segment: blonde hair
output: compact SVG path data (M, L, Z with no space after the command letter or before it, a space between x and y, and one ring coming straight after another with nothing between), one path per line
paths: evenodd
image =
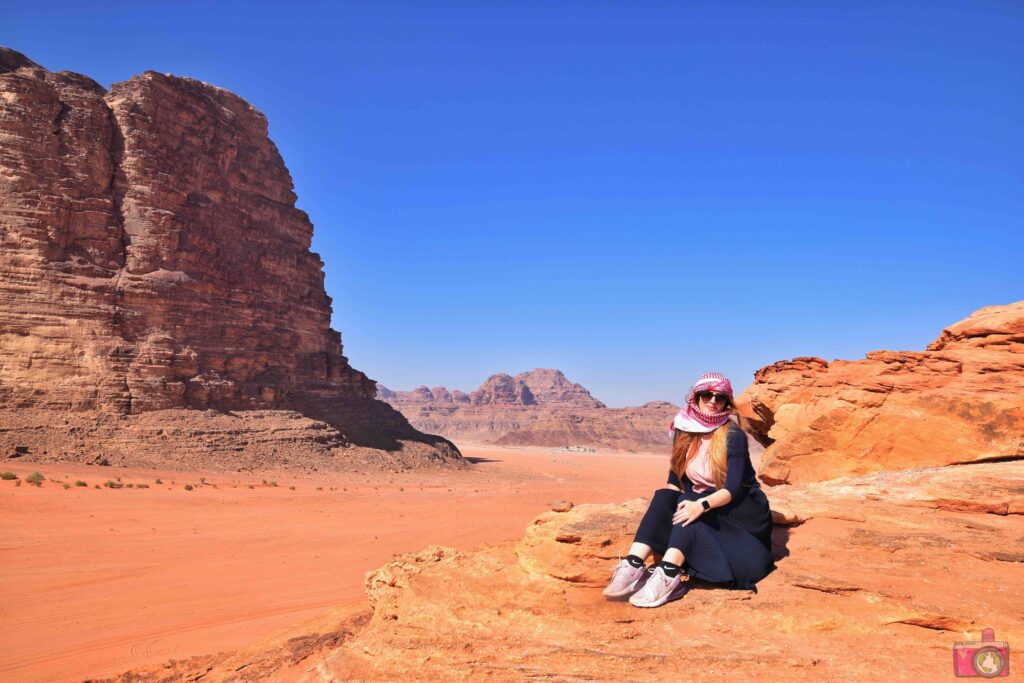
M676 429L674 435L674 441L671 462L671 468L681 483L686 470L690 463L697 455L701 433L686 432ZM727 445L728 435L731 421L714 430L712 438L709 457L714 481L716 488L723 488L726 474Z

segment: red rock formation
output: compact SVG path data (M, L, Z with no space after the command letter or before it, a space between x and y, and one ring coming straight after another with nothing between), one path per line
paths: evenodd
M186 661L124 675L122 681L149 681L203 674L203 680L230 681L247 669L280 680L459 680L469 678L504 680L669 680L688 670L727 680L941 680L950 677L954 643L978 639L983 628L994 628L998 639L1015 643L1024 639L1024 593L1012 588L1021 582L1024 462L998 462L959 467L919 469L771 489L767 492L777 515L772 549L778 568L758 584L758 593L725 590L697 582L681 600L651 611L601 597L600 588L609 578L608 568L628 545L646 502L638 500L621 505L576 505L568 511L541 513L520 541L467 552L437 546L403 555L367 576L368 612L327 615L316 625L286 633L246 651Z
M429 389L424 386L409 392L395 392L380 386L377 396L397 408L419 429L457 440L511 446L582 446L631 451L664 451L669 446L668 425L678 407L658 400L639 407L609 409L580 384L570 382L560 370L537 369L513 376L502 373L492 375L475 391L469 394L440 387Z
M521 379L517 379L503 373L499 373L491 376L474 392L470 396L471 402L476 405L508 404L523 405L534 405L536 402L528 387Z
M504 446L530 446L543 445L566 446L583 446L627 451L667 453L671 443L668 426L679 407L665 401L652 401L641 406L615 409L607 408L564 410L551 410L529 422L521 420L517 428L499 436L493 443Z
M386 400L396 398L397 394L383 385L378 382L377 387L376 399L377 398L380 400Z
M764 481L798 483L877 471L970 462L1024 456L1024 301L1008 305L985 308L944 330L939 338L923 352L874 351L863 360L826 362L818 358L798 358L762 368L739 401L763 420L762 429L774 443L765 451L761 475Z
M528 387L536 403L549 406L563 406L575 409L590 408L606 408L605 404L591 396L590 392L580 384L570 382L561 371L554 369L536 369L529 372L524 372L515 376L514 381L522 383Z
M374 445L402 440L425 441L399 417L373 401L376 385L342 356L340 335L330 328L331 302L323 287L323 262L310 249L312 226L305 213L296 208L292 182L260 112L233 93L194 80L149 72L112 86L109 92L83 75L49 72L17 52L0 48L0 118L3 122L0 171L0 408L94 411L124 416L165 409L297 409L336 424L348 437ZM444 458L455 455L447 444L436 440L431 448ZM359 417L371 412L384 421L378 429Z

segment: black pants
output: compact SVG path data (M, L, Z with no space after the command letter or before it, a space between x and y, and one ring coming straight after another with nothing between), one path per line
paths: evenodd
M689 498L682 492L671 489L659 489L655 493L634 537L635 542L643 543L662 555L670 548L678 549L683 553L685 560L684 565L688 568L699 568L702 575L712 581L731 581L733 577L728 560L715 534L717 518L713 510L706 512L697 520L686 526L671 523L679 503Z

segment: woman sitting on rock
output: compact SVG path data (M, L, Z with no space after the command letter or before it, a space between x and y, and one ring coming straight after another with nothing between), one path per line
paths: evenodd
M612 580L603 593L606 597L621 597L632 593L629 602L638 607L657 607L684 595L686 588L679 573L739 589L750 589L774 568L771 553L771 516L767 498L758 485L748 452L746 436L737 423L731 382L719 373L703 374L691 389L686 406L674 417L672 458L667 487L656 491L637 531L627 556L613 570ZM653 550L663 558L648 572L643 565Z

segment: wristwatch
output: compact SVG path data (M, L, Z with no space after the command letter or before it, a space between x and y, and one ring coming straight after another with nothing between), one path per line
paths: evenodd
M701 504L704 510L707 511L711 509L711 507L707 499L706 498L701 500Z

